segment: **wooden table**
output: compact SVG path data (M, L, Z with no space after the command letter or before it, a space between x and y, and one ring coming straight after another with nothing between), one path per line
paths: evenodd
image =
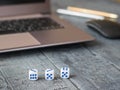
M0 90L120 90L120 40L113 40L107 39L103 37L96 32L95 32L88 28L87 27L85 23L88 19L81 18L69 16L61 15L60 16L70 22L77 27L82 29L95 37L96 39L95 41L88 43L77 44L71 45L62 46L46 48L32 50L16 52L8 53L4 54L0 54ZM68 4L69 5L77 6L78 7L94 9L107 11L115 13L120 14L120 8L119 4L109 0L52 0L53 10L54 11L58 8L66 8ZM71 75L70 79L63 79L59 78L59 71L62 66L69 66L71 70ZM28 80L28 70L35 68L39 70L39 77L40 77L38 81L32 81ZM48 68L50 68L55 70L55 80L51 81L48 81L44 80L44 70Z

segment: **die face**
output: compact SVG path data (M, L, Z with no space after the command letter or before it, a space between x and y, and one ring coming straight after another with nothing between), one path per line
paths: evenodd
M54 70L50 69L46 69L48 70L45 70L45 79L48 80L53 80L54 78Z
M29 72L29 80L38 80L38 70L36 69L30 69Z
M70 71L69 67L63 67L62 69L61 67L60 76L62 78L69 78L70 76Z

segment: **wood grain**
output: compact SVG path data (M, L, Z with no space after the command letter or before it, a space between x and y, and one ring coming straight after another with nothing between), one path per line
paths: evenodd
M31 51L27 53L20 52L22 53L17 52L19 53L16 54L8 55L8 57L3 57L1 61L0 60L1 69L4 74L4 78L7 79L10 84L13 88L13 90L63 90L61 89L68 90L77 90L77 88L68 80L70 79L63 80L59 77L57 76L55 80L53 81L46 81L44 78L44 70L48 68L54 69L56 71L56 75L59 71L59 69L58 69L50 62L49 62L48 58L43 55L40 51L35 51L33 54L32 51ZM30 81L28 78L28 70L32 68L35 68L39 70L39 77L40 77L38 81ZM2 81L1 85L3 83Z

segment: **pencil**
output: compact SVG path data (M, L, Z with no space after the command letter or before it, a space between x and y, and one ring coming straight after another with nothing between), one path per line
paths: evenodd
M94 15L102 16L108 19L112 19L116 20L118 17L118 15L116 14L110 13L99 11L93 10L82 8L72 7L70 6L66 9L68 10L76 12L89 14Z

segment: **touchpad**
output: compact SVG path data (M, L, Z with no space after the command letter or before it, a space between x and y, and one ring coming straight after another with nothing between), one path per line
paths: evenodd
M30 33L18 33L20 34L15 34L1 35L0 38L0 49L3 50L8 49L21 48L33 46L40 45L40 42L35 39Z

